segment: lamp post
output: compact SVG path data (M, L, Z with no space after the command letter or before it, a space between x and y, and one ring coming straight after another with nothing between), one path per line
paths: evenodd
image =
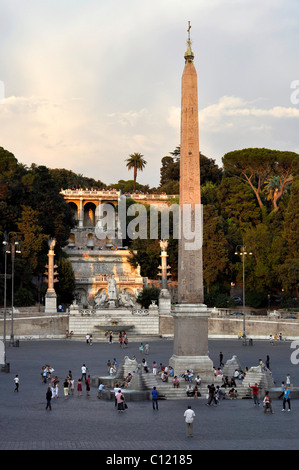
M246 248L244 244L242 245L237 245L235 253L235 255L239 255L242 256L242 268L243 280L243 284L242 288L243 292L242 298L243 302L243 338L246 338L245 316L245 308L246 304L245 291L245 257L247 254L252 255L252 252L247 253ZM240 248L240 250L238 253L238 248Z
M11 332L9 346L14 345L14 326L13 322L14 306L14 269L15 253L21 253L19 247L19 243L17 239L17 232L9 232L8 237L5 233L5 238L3 242L5 253L5 263L4 286L4 345L5 347L6 331L7 304L7 254L11 254L11 278L12 282L11 287ZM12 235L14 238L10 243L9 238Z
M8 243L5 239L3 242L4 248L4 311L3 332L3 336L4 356L4 368L6 368L6 327L7 307L6 303L7 279L7 247Z
M9 345L14 347L14 325L13 321L14 309L14 268L15 254L17 253L21 253L21 251L19 248L19 243L17 239L15 241L11 242L10 246L11 250L11 276L12 281L11 286L12 290L11 297L11 307L12 311L11 316L11 333ZM12 233L16 235L13 231Z

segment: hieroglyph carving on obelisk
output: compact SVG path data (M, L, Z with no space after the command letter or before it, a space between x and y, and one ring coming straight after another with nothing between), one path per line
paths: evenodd
M203 276L202 253L202 222L200 178L199 141L198 108L197 73L193 62L194 56L191 49L190 30L191 26L189 21L188 33L187 50L185 54L185 64L182 77L181 92L181 138L180 161L180 200L181 232L179 241L178 268L178 303L203 303ZM194 240L190 240L190 233L194 233Z

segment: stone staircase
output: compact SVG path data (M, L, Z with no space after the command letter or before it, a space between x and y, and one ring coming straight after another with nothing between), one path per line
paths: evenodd
M172 379L168 382L163 382L159 376L154 376L151 372L147 373L143 372L141 373L143 385L146 389L152 390L155 385L158 391L158 395L159 399L173 400L182 399L188 399L186 392L186 388L188 384L184 379L180 379L180 384L179 388L174 388L172 383ZM208 389L208 383L201 383L199 390L201 394L201 399L204 398L205 400ZM214 385L221 384L220 380L215 377Z
M260 396L262 397L266 390L270 391L276 387L270 371L264 368L264 365L253 367L251 367L243 380L236 379L236 391L237 389L239 399L252 398L251 386L257 383L260 390ZM151 390L155 385L159 393L159 397L162 399L184 399L188 398L186 394L186 388L188 383L181 379L180 380L180 388L173 388L172 379L168 382L162 382L159 376L155 376L150 372L146 374L143 370L141 373L143 388ZM238 360L236 356L233 356L233 358L227 361L223 369L223 375L231 378L234 374L235 370L241 368ZM201 395L200 399L205 399L208 391L208 386L212 382L202 382L199 388ZM222 382L221 378L216 377L212 380L215 386L221 386ZM223 391L227 393L229 389L222 388Z
M179 388L173 388L172 378L169 379L169 382L162 382L161 377L150 372L146 373L136 360L132 360L126 357L124 363L119 368L115 377L110 377L111 385L107 380L107 385L111 387L115 381L121 381L128 373L134 371L132 379L126 391L130 393L149 391L149 397L154 385L158 391L158 397L162 400L171 400L188 399L186 392L186 388L188 384L184 379L180 378L180 384ZM265 369L263 364L255 367L251 367L243 380L236 379L236 389L238 393L238 399L252 398L252 392L249 385L253 385L257 383L260 390L260 399L262 399L266 390L274 390L275 386L273 379L269 370ZM224 376L232 377L236 369L241 368L236 355L232 359L227 361L223 369ZM199 388L201 395L198 399L206 400L206 396L208 392L208 385L214 382L215 388L218 384L221 388L222 382L222 378L214 377L212 382L202 382ZM220 388L228 395L228 389ZM226 399L231 399L227 395ZM195 398L190 397L191 400Z

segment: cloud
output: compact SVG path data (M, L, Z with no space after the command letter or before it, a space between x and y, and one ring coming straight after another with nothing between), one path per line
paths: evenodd
M139 111L134 110L130 110L126 112L116 112L108 114L107 117L118 123L122 126L124 127L128 126L132 127L135 126L140 119L144 119L148 114L148 110L144 108Z
M292 107L275 106L269 109L264 109L259 107L255 107L253 102L248 102L240 97L232 96L224 96L219 99L218 103L206 107L199 111L199 120L202 130L209 132L218 132L229 127L237 128L243 125L251 125L247 118L256 118L252 121L252 125L257 129L263 129L262 119L267 118L279 119L292 118L299 118L299 109Z

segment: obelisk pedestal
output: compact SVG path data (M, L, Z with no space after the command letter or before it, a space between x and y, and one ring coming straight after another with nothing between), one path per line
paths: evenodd
M188 369L192 369L196 375L200 375L202 381L210 381L214 378L213 364L208 355L208 324L209 312L205 304L178 304L172 313L174 320L174 339L173 354L169 361L169 365L174 369L174 374L178 376Z

